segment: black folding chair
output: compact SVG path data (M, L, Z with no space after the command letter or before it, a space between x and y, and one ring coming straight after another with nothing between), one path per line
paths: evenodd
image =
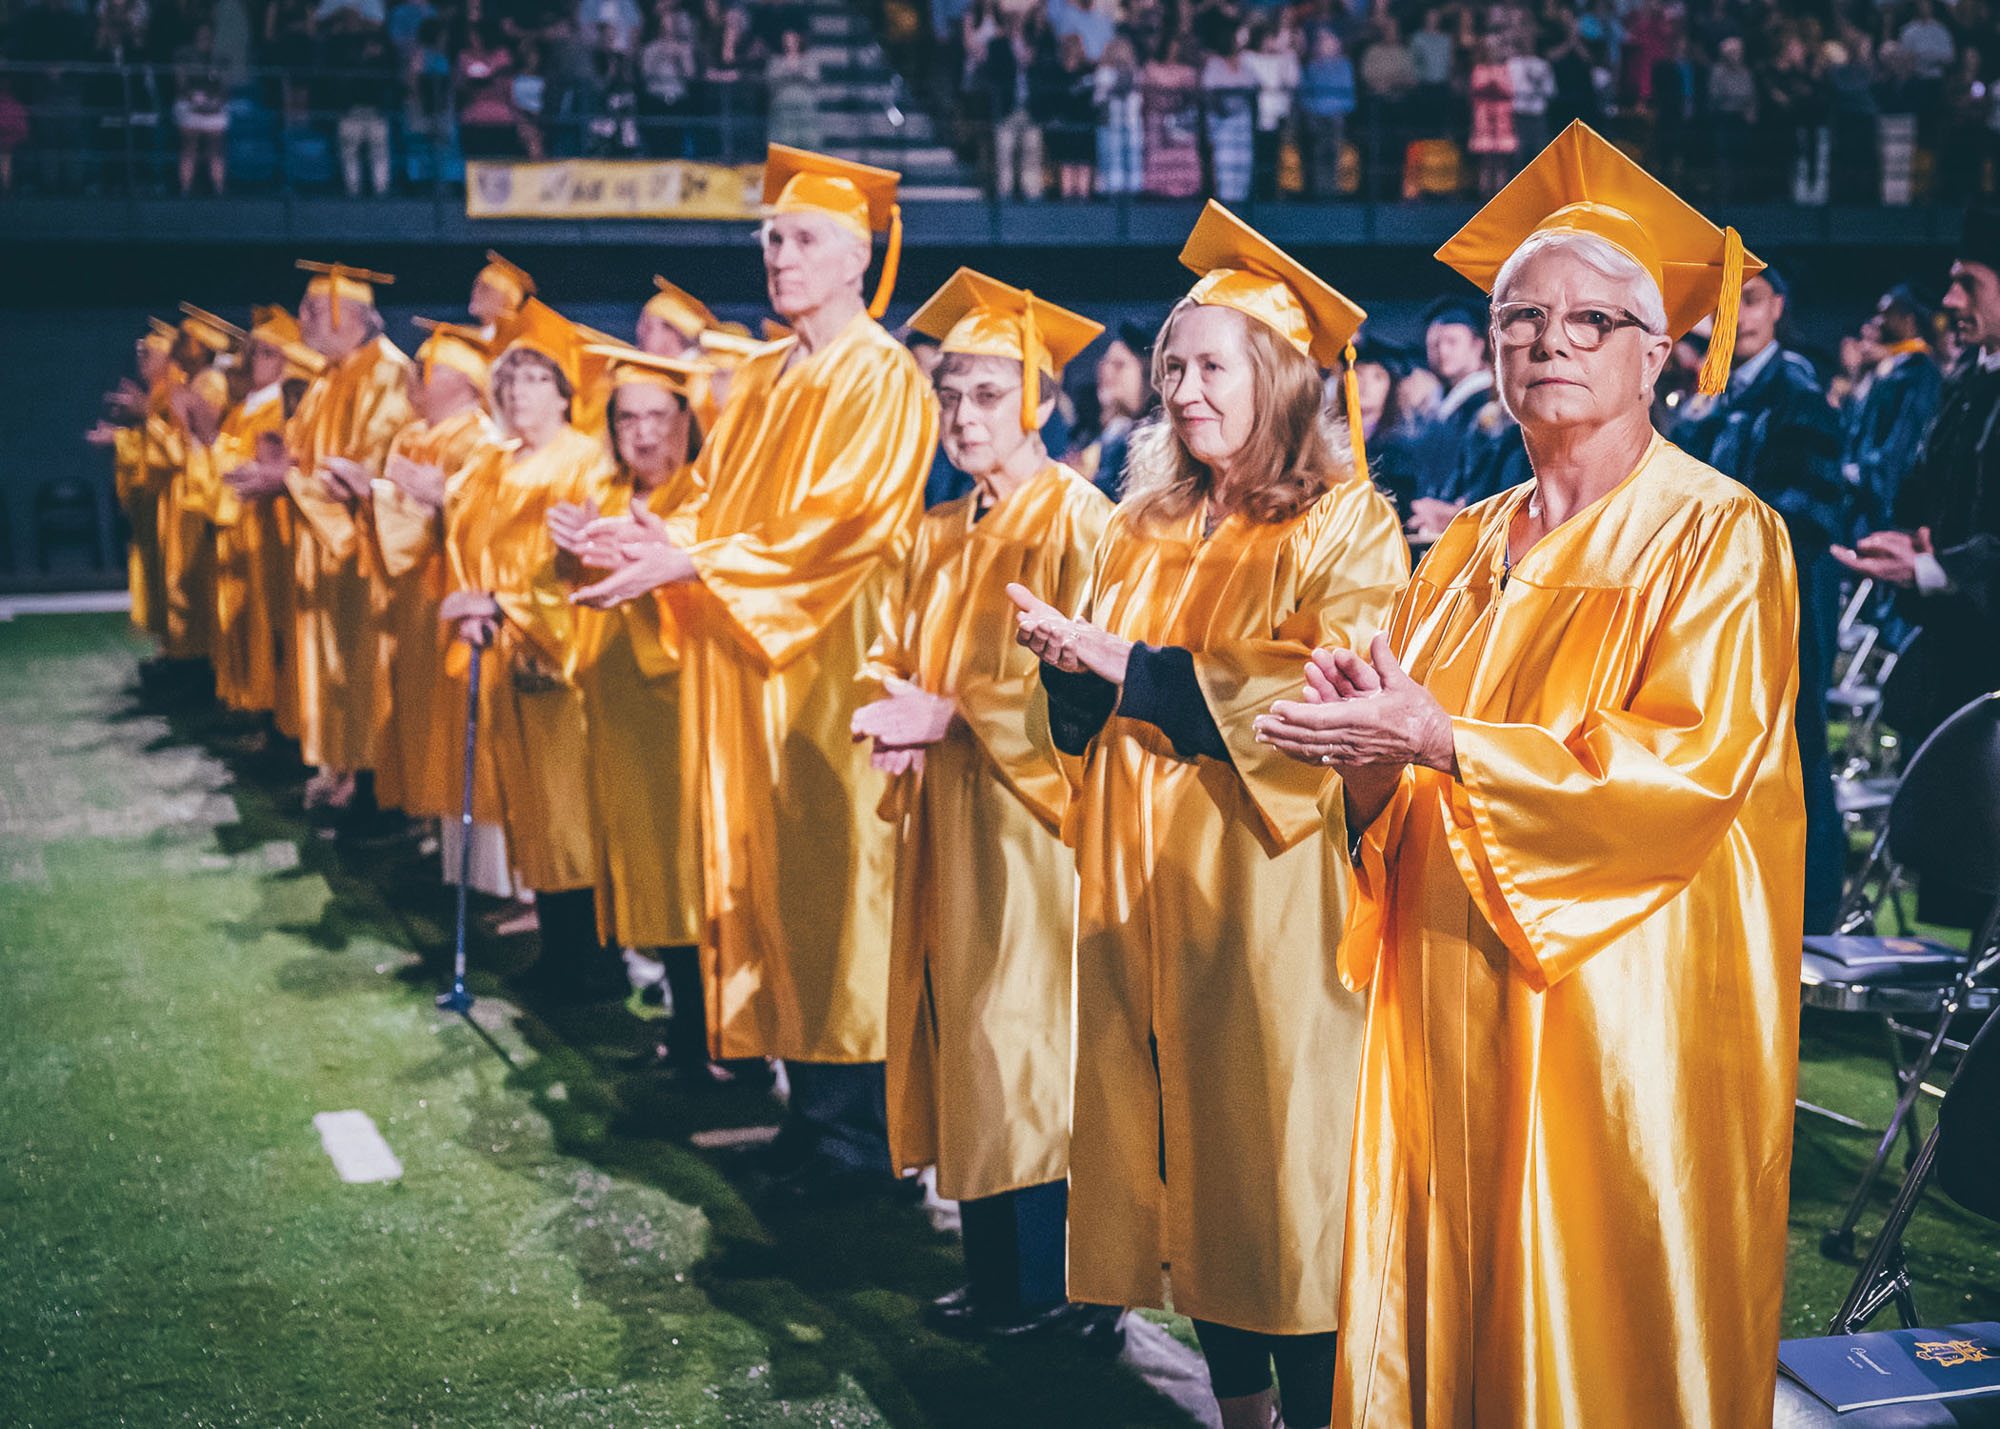
M1822 1235L1822 1252L1837 1259L1852 1255L1855 1228L1897 1137L1907 1136L1912 1161L1920 1150L1913 1109L1942 1060L1964 1053L1965 1043L1951 1038L1954 1021L1962 1015L1982 1017L2000 1002L1993 971L2000 965L2000 693L1970 702L1941 725L1913 756L1891 799L1886 820L1848 894L1836 934L1804 939L1801 1000L1808 1006L1880 1017L1887 1034L1896 1093L1895 1110L1837 1225ZM1928 938L1875 936L1872 932L1882 907L1905 876L1985 896L1992 901L1965 951ZM1801 1101L1800 1108L1862 1131L1869 1128L1850 1117Z
M37 556L40 572L50 573L52 556L58 550L67 548L83 552L92 570L103 568L103 557L99 535L96 497L90 484L79 478L59 477L44 481L36 491L34 509Z
M1904 1329L1919 1325L1904 1249L1904 1233L1932 1181L1968 1212L2000 1221L2000 1019L1990 1019L1963 1053L1957 1074L1945 1095L1937 1123L1903 1181L1891 1211L1827 1332L1831 1337L1859 1334L1882 1309L1893 1302ZM1969 1429L2000 1425L2000 1397L1893 1406L1838 1415L1781 1377L1774 1422L1778 1429L1933 1429Z

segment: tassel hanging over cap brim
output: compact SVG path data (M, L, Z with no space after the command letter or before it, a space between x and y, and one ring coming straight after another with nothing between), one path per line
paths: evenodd
M1732 226L1725 229L1725 244L1721 285L1709 347L1699 376L1698 391L1705 396L1719 396L1727 386L1734 355L1742 292L1744 284L1745 250L1739 234Z
M890 223L880 279L875 296L868 309L869 316L879 321L886 315L898 274L902 241L902 222L899 204L891 207Z
M1040 385L1040 371L1043 351L1039 330L1034 311L1034 299L1031 291L1023 290L1023 307L1021 321L1022 393L1021 425L1024 432L1037 431L1036 415L1041 402Z
M1357 355L1355 346L1351 341L1344 350L1343 384L1354 471L1358 478L1367 480L1369 473L1365 449L1364 428L1356 373Z

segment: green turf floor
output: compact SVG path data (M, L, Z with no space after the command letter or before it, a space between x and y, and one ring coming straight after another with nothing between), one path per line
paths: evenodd
M956 1282L956 1248L915 1209L754 1214L727 1152L693 1150L691 1134L772 1120L761 1097L691 1096L649 1065L658 1023L504 1001L502 975L532 959L524 940L480 940L476 1028L433 1011L450 918L434 867L402 844L338 846L312 834L291 778L260 768L244 724L212 713L162 713L139 700L133 674L141 651L117 617L35 617L0 625L0 1426L113 1425L652 1425L1147 1426L1190 1422L1129 1371L1046 1348L970 1349L924 1331L916 1307ZM1807 1119L1797 1142L1788 1333L1816 1330L1844 1291L1852 1269L1820 1258L1815 1243L1868 1149L1862 1137ZM1933 1199L1909 1236L1921 1309L1937 1322L2000 1316L2000 1234ZM1879 1122L1889 1101L1874 1029L1815 1020L1807 1027L1804 1090L1811 1099ZM393 1185L338 1182L312 1128L313 1113L353 1108L373 1116L406 1168Z

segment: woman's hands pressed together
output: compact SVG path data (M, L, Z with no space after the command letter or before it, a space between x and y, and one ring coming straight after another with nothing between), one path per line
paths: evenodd
M1413 764L1452 773L1456 763L1449 716L1435 698L1403 670L1392 652L1386 635L1376 634L1366 658L1346 648L1316 649L1307 667L1307 683L1300 701L1278 701L1255 724L1258 740L1300 760L1346 769Z

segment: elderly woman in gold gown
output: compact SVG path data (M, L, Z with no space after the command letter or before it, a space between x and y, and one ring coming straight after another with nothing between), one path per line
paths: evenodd
M1791 715L1797 691L1794 568L1782 520L1746 490L1660 440L1647 422L1650 393L1675 338L1719 306L1706 390L1726 378L1736 296L1756 260L1579 124L1518 178L1439 255L1493 293L1497 383L1523 428L1534 480L1464 511L1437 542L1370 651L1316 651L1303 698L1273 705L1261 737L1342 776L1327 804L1331 828L1353 831L1358 893L1340 951L1344 979L1371 990L1349 1197L1337 1422L1365 1426L1740 1426L1771 1421L1785 1251L1802 912L1803 803Z

